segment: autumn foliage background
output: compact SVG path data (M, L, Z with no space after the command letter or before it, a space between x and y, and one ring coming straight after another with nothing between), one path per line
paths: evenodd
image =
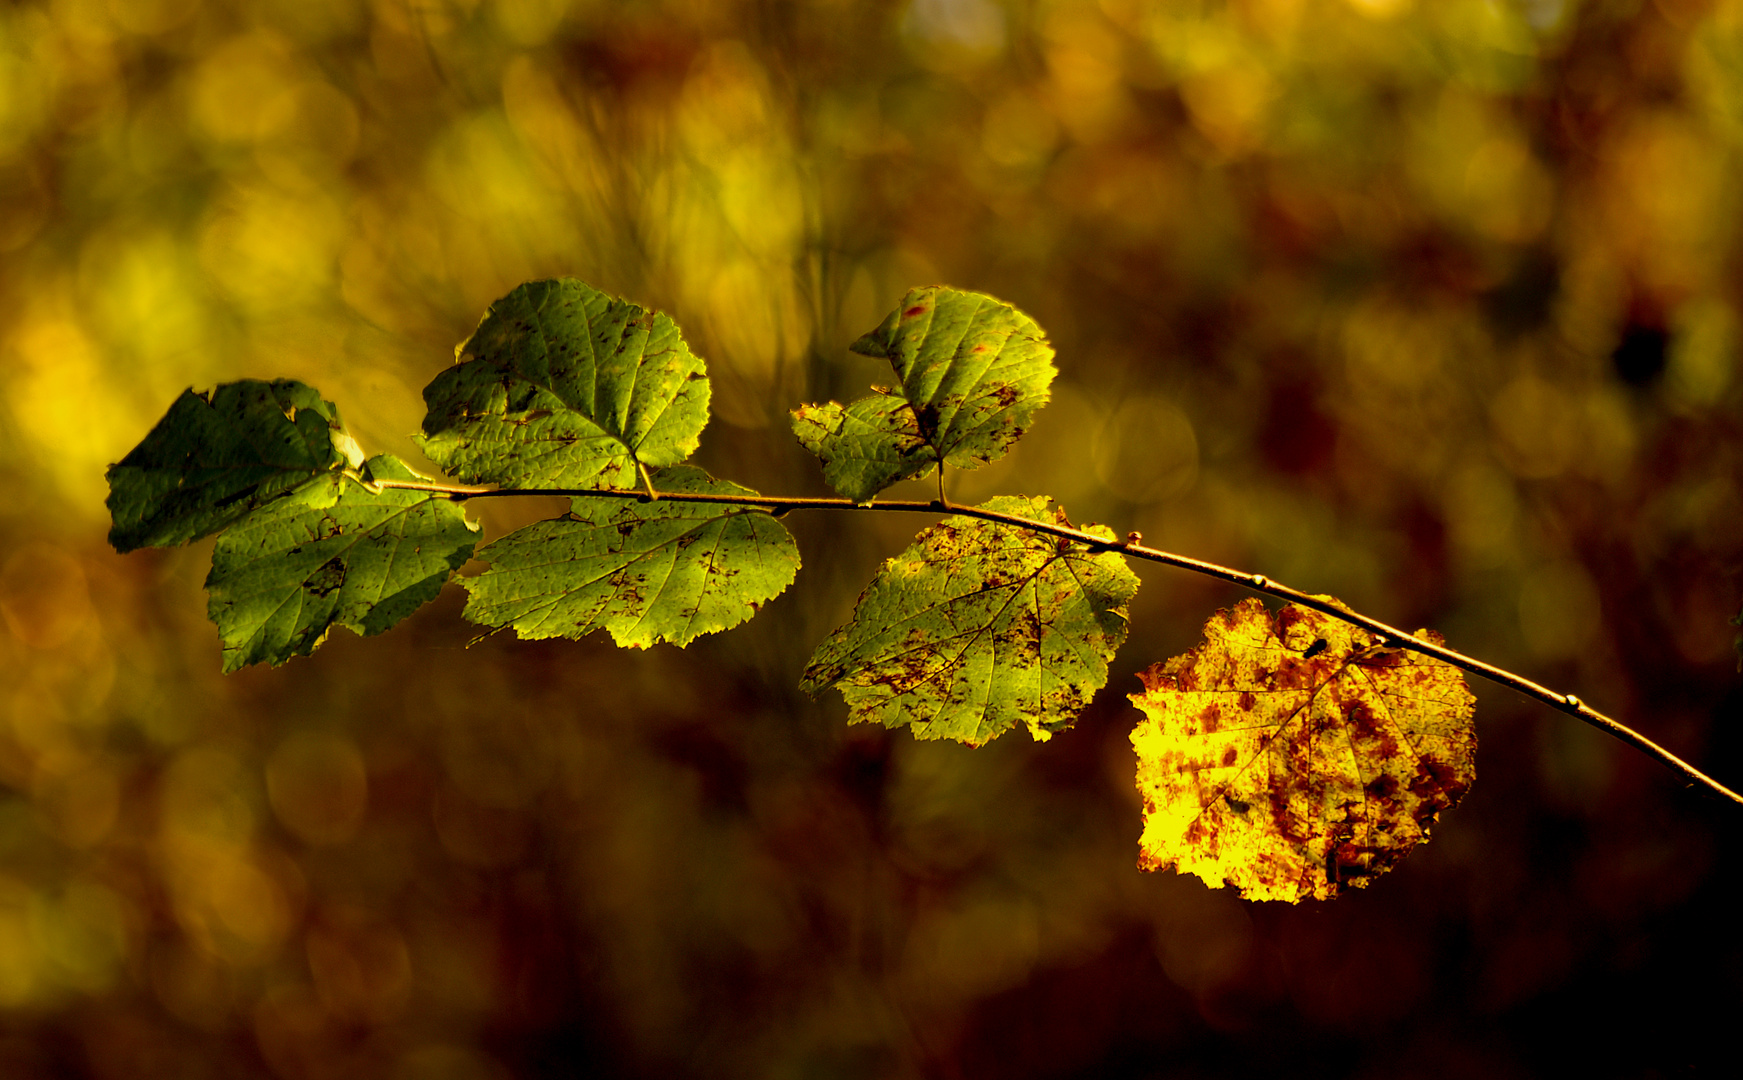
M785 409L888 379L845 348L913 285L945 282L1007 298L1047 327L1060 354L1053 401L1010 459L952 480L956 498L1048 493L1075 516L1340 599L1586 698L1736 784L1743 780L1743 695L1731 642L1743 568L1740 311L1743 300L1743 4L1735 0L1250 0L1244 2L369 0L53 0L0 7L0 1073L8 1077L1005 1077L1677 1075L1728 1037L1743 999L1738 814L1681 790L1668 772L1566 718L1479 684L1477 787L1399 871L1333 904L1253 905L1189 879L1136 872L1132 674L1187 647L1235 589L1148 567L1111 685L1072 731L1041 747L1016 734L978 751L844 726L842 704L797 693L804 661L916 519L794 517L807 562L794 588L749 625L681 651L491 639L470 648L455 589L409 624L369 642L340 633L314 658L223 678L201 587L211 545L118 557L105 545L104 474L183 390L248 376L302 378L336 400L365 447L415 461L421 390L494 299L525 279L567 274L670 312L711 367L716 397L702 464L767 493L821 491L818 468L786 431ZM554 508L477 506L493 534Z

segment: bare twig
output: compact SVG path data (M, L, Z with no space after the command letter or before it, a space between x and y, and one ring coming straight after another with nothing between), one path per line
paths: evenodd
M1324 598L1272 581L1267 577L1144 546L1138 533L1130 533L1125 540L1110 540L1079 529L1028 519L1012 514L955 504L942 497L935 500L887 500L861 504L839 497L742 496L660 492L656 497L667 501L736 505L781 515L794 510L842 510L945 513L989 521L1080 543L1095 551L1113 551L1222 580L1316 610L1377 634L1385 645L1424 654L1531 697L1580 720L1633 747L1684 777L1688 782L1740 807L1743 797L1652 740L1591 707L1572 694L1562 694L1526 678L1441 645L1436 645L1378 620L1342 608ZM474 488L390 480L379 481L377 487L424 492L458 501L480 498L525 496L596 497L647 501L654 488L643 471L648 490L538 488L532 489Z

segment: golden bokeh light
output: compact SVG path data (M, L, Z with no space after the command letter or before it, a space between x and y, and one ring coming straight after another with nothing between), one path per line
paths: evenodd
M474 641L455 588L391 634L335 633L317 656L224 677L202 587L211 543L118 556L107 546L106 473L184 390L247 377L304 379L336 402L361 444L419 467L420 393L493 301L524 280L569 274L672 315L714 380L702 466L770 494L826 490L786 421L799 402L856 399L889 370L847 349L910 287L940 283L997 294L1036 317L1060 353L1051 402L1006 459L944 476L952 499L1050 494L1072 515L1348 601L1585 696L1736 779L1734 616L1743 602L1743 292L1743 0L1231 0L1227 4L1030 0L649 0L19 0L0 13L0 677L0 1075L351 1077L1116 1075L1180 1069L1269 1076L1253 1046L1324 1054L1368 1076L1449 1060L1493 1076L1539 1072L1540 1060L1492 1034L1627 1007L1638 1031L1673 1028L1742 985L1716 917L1732 895L1723 829L1659 779L1498 698L1480 703L1485 781L1385 889L1299 920L1131 872L1135 807L1123 706L1112 691L1048 747L947 748L853 728L793 684L872 570L924 524L914 515L787 516L806 557L798 582L747 627L677 650L619 653L600 643ZM1231 589L1149 570L1109 685L1186 646ZM495 532L564 508L472 504ZM899 493L934 498L932 476Z

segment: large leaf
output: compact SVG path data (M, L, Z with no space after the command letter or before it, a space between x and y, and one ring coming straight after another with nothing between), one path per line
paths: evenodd
M604 294L577 280L564 279L525 283L491 306L475 333L457 349L457 364L441 373L423 392L428 408L419 444L435 463L463 481L511 486L629 487L637 483L636 463L656 467L679 463L695 450L708 417L710 389L702 359L692 355L670 317Z
M462 581L471 595L464 613L472 621L491 627L512 627L521 638L581 637L596 629L607 629L618 646L645 647L664 642L682 647L701 635L741 624L793 582L800 560L797 546L783 524L766 512L745 506L662 500L647 503L615 498L574 498L570 515L529 525L480 549L478 556L491 564L487 572ZM713 478L695 467L679 466L654 475L660 492L754 497L756 492Z
M143 441L106 472L111 491L107 501L113 524L108 540L121 553L148 546L172 546L220 531L254 509L305 487L305 499L321 500L333 490L332 484L312 484L319 476L362 463L353 441L344 432L336 408L301 382L245 380L218 386L208 394L185 390Z
M853 351L889 360L900 382L888 395L861 399L845 407L835 404L804 406L793 412L793 429L803 444L825 462L825 478L840 493L862 503L897 480L925 475L938 461L969 470L1001 457L1025 431L1035 412L1048 401L1054 353L1039 325L1015 307L983 294L936 286L912 290L878 328L852 344Z
M1138 758L1138 787L1146 807L1139 866L1195 874L1213 886L1231 883L1248 899L1328 898L1351 886L1364 886L1424 840L1440 812L1455 805L1474 779L1473 698L1457 668L1414 652L1377 646L1367 632L1321 612L1289 604L1273 618L1257 598L1213 615L1199 648L1143 672L1144 692L1131 697L1145 715L1131 736ZM1419 630L1418 637L1439 643L1438 635Z
M1092 553L1080 545L1009 525L956 516L923 530L909 549L884 563L858 602L851 619L816 650L801 686L813 696L831 685L839 687L850 709L850 722L879 722L888 727L909 724L918 739L949 738L979 746L1021 723L1040 742L1067 726L1107 678L1107 662L1127 634L1126 607L1139 584L1119 553ZM1068 526L1064 511L1047 498L1000 497L982 508ZM1112 540L1110 531L1094 526L1089 531Z
M335 624L368 636L387 630L439 593L442 585L471 555L478 534L457 503L422 492L390 489L376 491L351 478L333 476L326 506L285 499L258 509L218 538L207 583L210 615L220 630L225 672L258 662L281 664L293 656L311 654ZM384 455L369 460L364 468L364 480L422 480L396 459Z

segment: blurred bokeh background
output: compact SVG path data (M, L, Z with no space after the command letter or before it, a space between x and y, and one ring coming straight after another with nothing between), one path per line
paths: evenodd
M794 403L855 396L883 374L844 349L914 285L944 282L1008 298L1049 328L1063 374L1031 434L1005 462L951 479L956 498L1048 493L1086 519L1339 598L1585 698L1735 784L1743 781L1743 692L1731 643L1742 568L1743 3L1738 0L647 0L15 0L0 7L0 1075L10 1078L1027 1077L1681 1075L1732 1035L1743 996L1738 816L1571 720L1480 685L1478 786L1401 870L1343 901L1285 909L1136 870L1132 673L1187 647L1235 590L1150 566L1110 685L1073 730L1040 747L1015 734L978 751L845 725L839 700L808 701L794 687L806 657L919 520L793 518L807 567L755 622L682 651L491 639L471 647L455 592L383 638L337 636L312 658L223 678L201 588L211 544L118 557L105 546L104 475L182 390L247 376L303 378L337 401L363 446L414 461L421 390L494 299L525 279L568 274L672 313L713 372L716 410L700 458L714 472L771 493L823 488L784 422ZM477 507L494 534L554 507Z

